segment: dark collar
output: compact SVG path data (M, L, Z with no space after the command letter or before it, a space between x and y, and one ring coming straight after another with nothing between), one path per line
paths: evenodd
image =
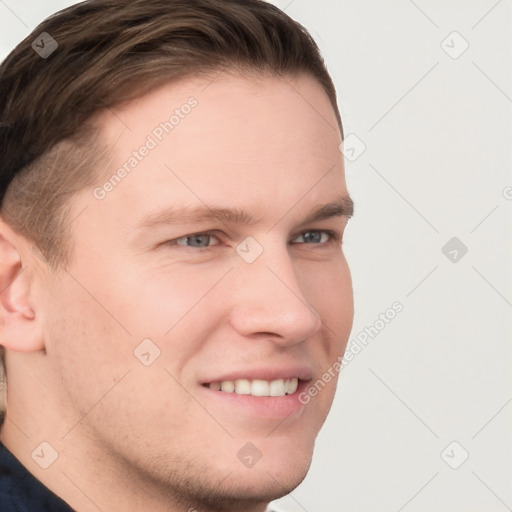
M38 480L0 443L0 510L3 512L73 512L72 508L56 495L48 489Z

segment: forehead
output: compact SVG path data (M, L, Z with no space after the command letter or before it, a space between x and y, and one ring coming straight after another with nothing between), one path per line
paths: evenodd
M298 194L310 187L317 187L310 193L313 199L320 189L332 189L332 196L342 196L345 190L342 157L338 149L341 138L333 108L321 85L310 76L250 78L227 73L214 76L188 79L164 86L114 111L108 111L99 118L102 139L110 148L110 163L102 181L106 182L114 178L105 202L127 201L142 207L149 197L155 205L179 201L187 204L229 202L231 206L246 207L247 200L255 200L269 194L270 187L275 199L285 202L296 201ZM321 179L321 186L315 185Z
M113 156L123 158L125 154L117 154L116 149L124 150L137 147L141 142L141 136L152 136L158 145L173 146L175 150L186 139L195 138L194 153L199 154L220 146L241 152L259 142L265 141L267 146L259 148L258 156L266 154L266 149L275 149L287 142L309 139L319 148L311 156L322 153L323 140L326 145L341 138L332 106L324 90L317 80L308 75L275 77L252 77L226 73L202 77L191 78L166 85L117 109L108 111L100 119L100 125L106 141L114 146Z

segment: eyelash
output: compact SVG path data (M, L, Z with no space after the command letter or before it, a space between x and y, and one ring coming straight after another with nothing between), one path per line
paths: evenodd
M317 233L329 235L329 240L326 242L309 243L303 242L297 242L293 245L303 245L324 246L328 244L337 243L341 243L341 235L337 232L330 230L323 230L317 229L315 230L306 230L301 232L293 238L295 239L308 233ZM207 250L220 244L211 245L204 247L191 247L184 244L178 244L178 240L185 240L188 238L204 236L216 237L218 240L218 235L213 231L207 231L187 235L165 242L165 245L171 245L183 247L187 247L193 249L198 249Z

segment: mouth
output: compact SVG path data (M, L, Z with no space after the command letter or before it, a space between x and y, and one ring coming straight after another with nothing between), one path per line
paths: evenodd
M204 378L200 382L201 393L209 407L212 411L216 410L231 421L235 418L240 421L249 418L252 429L258 421L277 420L281 421L287 417L289 422L297 420L305 413L305 407L298 397L309 386L314 374L314 370L310 366L288 365L271 368L248 368L230 372L214 374Z
M298 377L282 378L273 378L269 380L244 377L231 380L226 379L203 383L201 387L204 391L207 402L212 411L218 407L231 421L234 417L234 411L240 414L237 418L250 417L252 429L258 421L277 420L282 421L286 418L288 422L301 417L305 409L304 405L299 399L300 393L307 389L311 378L303 379Z
M297 376L292 378L280 378L272 380L252 379L244 378L233 380L226 380L207 383L203 385L213 391L217 391L239 395L251 395L255 397L281 397L295 394L299 386L300 380Z

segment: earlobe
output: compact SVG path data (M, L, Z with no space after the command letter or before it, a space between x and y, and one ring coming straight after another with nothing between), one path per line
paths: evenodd
M15 232L0 218L0 342L6 349L15 351L24 352L38 351L44 348L39 322L33 302L32 291L32 281L34 274L21 257L23 244L28 245L27 241L20 235Z

